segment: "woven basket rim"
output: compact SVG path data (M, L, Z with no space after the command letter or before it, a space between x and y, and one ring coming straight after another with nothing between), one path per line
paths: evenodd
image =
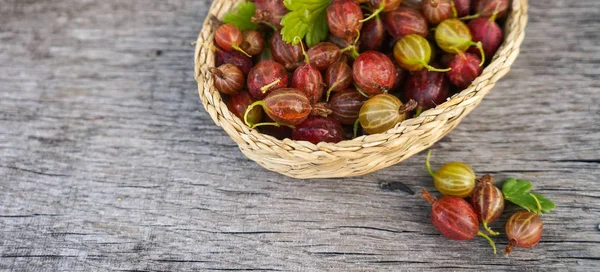
M513 50L518 50L524 36L524 31L527 19L528 0L513 0L512 5L506 25L503 31L505 39L490 63L469 87L452 96L448 100L434 108L422 112L420 116L402 121L384 133L369 135L364 135L337 143L329 143L323 142L316 144L305 141L296 141L289 139L279 140L272 136L260 133L258 130L247 127L241 129L246 130L260 141L261 138L278 146L287 146L292 150L300 147L309 150L330 152L331 150L342 149L349 146L361 146L366 148L393 136L405 134L416 130L436 120L448 120L443 117L444 111L450 111L464 102L476 103L480 101L470 101L475 95L482 92L487 94L496 81L509 71L499 71L510 67L514 61L516 56L507 58ZM234 5L245 0L214 0L198 37L195 50L195 78L198 83L198 91L205 108L210 104L222 110L222 112L209 112L217 125L223 127L224 124L239 125L246 125L236 115L224 116L228 110L219 93L214 88L211 76L207 83L213 97L203 97L202 93L204 89L199 78L205 70L213 64L199 63L201 54L210 54L207 46L213 45L212 32L211 27L212 23L210 19L211 15L219 16L213 12L216 5ZM467 108L458 117L458 122L467 115L473 108ZM244 138L242 133L234 128L237 138ZM508 26L511 22L517 26L509 28ZM225 130L231 136L232 131ZM243 144L250 145L247 140ZM234 139L238 145L242 144ZM512 37L511 41L507 37Z

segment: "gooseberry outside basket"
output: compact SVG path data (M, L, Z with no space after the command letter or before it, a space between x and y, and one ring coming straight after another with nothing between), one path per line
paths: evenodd
M396 164L429 147L439 140L459 124L462 119L478 105L483 98L494 86L497 81L510 71L510 67L519 53L519 48L524 38L528 4L528 0L513 0L511 8L504 29L505 40L490 63L468 88L453 96L444 103L422 113L419 117L406 120L384 133L359 137L337 143L320 143L316 145L306 141L280 140L268 135L262 134L257 130L247 127L244 122L230 112L223 101L219 92L214 88L212 76L207 69L215 65L215 54L210 48L213 43L213 26L210 19L211 15L221 18L243 0L214 0L198 38L195 53L195 77L198 83L199 95L205 108L216 124L222 127L238 145L240 149L246 156L265 168L295 178L321 178L346 177L362 175Z

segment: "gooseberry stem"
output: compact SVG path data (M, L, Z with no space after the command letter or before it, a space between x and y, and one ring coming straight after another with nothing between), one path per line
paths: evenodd
M460 20L468 20L475 19L481 17L481 14L477 13L477 14L470 15L459 18L457 19Z
M437 72L447 72L452 70L451 66L445 69L441 69L430 66L430 65L424 61L421 62L421 63L428 71Z
M485 54L481 41L480 41L476 43L472 41L471 40L471 45L475 46L479 49L481 56L481 61L479 66L483 66L483 65L485 62Z
M210 67L212 68L209 68L209 72L216 76L220 78L225 78L224 75L224 73L219 69L214 67Z
M306 64L308 64L310 63L308 54L307 53L303 45L302 40L299 36L295 36L293 39L294 44L297 40L298 40L300 44L303 55L304 55Z
M534 194L530 193L528 194L535 200L538 210L536 213L538 213L538 214L542 212L542 209L541 204L538 199Z
M517 245L517 243L516 239L510 239L509 243L505 248L504 252L505 256L508 256L512 251L513 247Z
M326 98L326 102L328 102L330 98L330 95L333 89L338 84L337 82L335 83L331 86L330 87L327 91Z
M353 128L353 138L356 138L358 133L358 128L360 123L360 119L358 117L354 123Z
M436 198L429 193L426 189L427 188L423 188L422 191L421 195L426 201L432 205L437 201L437 198Z
M265 126L267 125L279 127L282 126L278 123L274 122L264 122L262 123L258 123L253 125L251 128L253 128L253 129L260 126Z
M262 23L270 27L276 32L278 29L276 26L267 21L263 21Z
M490 235L494 235L495 236L499 235L499 233L494 231L490 228L489 227L487 224L487 222L482 222L482 224L484 228Z
M399 109L399 114L403 114L410 111L414 110L417 106L418 105L416 101L412 99L410 99L407 103L403 104Z
M426 167L429 173L432 177L435 177L435 173L431 170L430 162L430 158L432 153L432 150L429 150L426 158Z
M263 100L258 100L249 105L246 110L244 114L244 122L248 127L253 128L256 126L252 124L248 121L248 115L251 110L256 106L259 105L263 107L263 109L265 105Z
M360 22L362 23L367 21L379 15L385 8L385 1L382 1L378 9L376 10L368 17L359 21Z
M249 57L253 57L247 53L237 45L232 45L232 47L233 49L238 51L244 54Z
M494 12L490 18L489 17L489 22L494 22L497 16L501 2L502 1L498 1L496 4L496 6L494 10Z
M421 107L417 107L414 117L416 117L420 116L421 112L422 114L423 108Z
M482 237L489 241L489 242L493 249L495 255L496 254L497 254L496 246L494 241L487 235L483 233L480 231L478 231L477 235Z
M279 78L274 81L260 88L260 89L263 94L267 92L269 89L275 85L280 83L281 82L281 78Z
M458 17L458 13L455 5L454 0L451 0L451 5L452 13L453 17L451 18L456 18Z
M356 59L359 55L358 51L357 50L355 45L350 45L347 47L342 49L341 52L343 53L347 51L351 50L351 55L353 59Z
M355 84L354 85L355 89L362 95L367 98L370 98L370 96L368 95L361 89Z
M329 109L328 104L324 102L319 102L321 103L317 103L312 106L311 114L314 115L324 117L326 117L333 112Z

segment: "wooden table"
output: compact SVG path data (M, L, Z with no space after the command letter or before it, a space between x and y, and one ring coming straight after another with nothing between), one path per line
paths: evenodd
M546 195L559 206L553 213L543 215L545 233L539 245L529 250L517 249L511 257L495 256L484 239L461 242L447 240L430 224L428 204L418 196L396 189L400 181L416 192L423 187L433 190L432 180L425 170L423 152L401 164L359 178L310 180L296 180L266 171L244 157L227 135L214 124L200 104L193 75L193 42L199 32L211 0L90 0L44 1L0 0L0 270L13 271L239 271L372 271L431 270L600 271L600 59L600 1L530 0L530 20L526 39L513 69L471 115L435 148L433 166L456 159L471 164L478 173L492 173L498 182L510 177L533 180L536 191ZM491 226L501 231L509 213ZM505 235L495 238L501 250L506 244ZM516 212L516 206L507 206L507 211Z

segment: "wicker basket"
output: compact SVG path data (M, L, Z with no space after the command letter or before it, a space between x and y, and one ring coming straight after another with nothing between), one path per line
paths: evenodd
M222 127L239 146L240 150L248 157L267 169L295 178L319 178L346 177L362 175L396 164L429 147L448 133L470 112L474 109L500 78L506 74L519 53L519 48L524 38L524 31L527 21L528 0L513 0L511 10L504 29L505 40L489 65L470 87L455 95L446 102L422 113L419 117L406 120L384 133L359 137L334 144L330 143L320 143L316 145L305 141L279 140L246 126L243 121L231 113L223 102L219 92L213 86L213 79L207 69L215 64L215 54L207 47L213 44L213 37L210 14L220 18L243 0L214 0L197 41L195 53L195 77L198 83L199 95L205 108L216 124Z

